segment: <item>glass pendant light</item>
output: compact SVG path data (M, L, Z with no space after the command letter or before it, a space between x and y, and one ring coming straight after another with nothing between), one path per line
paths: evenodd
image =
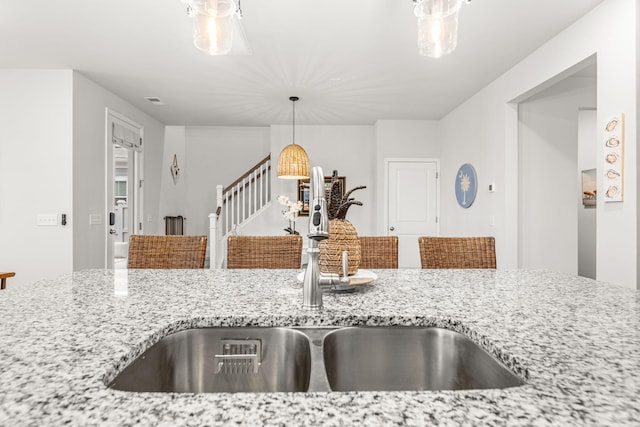
M233 23L235 6L232 0L193 0L193 38L195 46L200 50L212 55L224 55L229 53L233 44Z
M422 0L414 7L414 12L418 20L418 37L419 53L425 56L436 58L449 54L457 47L458 14L463 0Z
M181 0L187 7L187 15L193 20L193 41L196 48L210 55L238 55L251 54L251 50L240 21L243 15L239 0Z
M310 177L310 162L306 151L299 145L295 144L295 102L300 99L297 97L293 96L288 99L292 101L293 109L293 122L292 126L293 132L293 142L285 147L281 152L279 156L277 168L277 174L278 178L289 179L305 179Z

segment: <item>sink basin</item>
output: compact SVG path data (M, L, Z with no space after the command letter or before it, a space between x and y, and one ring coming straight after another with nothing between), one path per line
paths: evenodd
M330 388L335 391L383 391L406 390L448 390L502 388L522 385L523 381L467 337L456 332L440 328L400 327L349 327L335 330L325 335L323 352L325 367Z
M118 390L142 392L187 392L191 393L212 392L298 392L308 390L311 367L311 360L308 337L296 329L284 328L216 327L183 330L167 336L151 347L123 370L108 386Z
M273 327L212 327L185 330L166 336L129 364L108 386L118 390L140 392L311 392L356 391L445 390L500 388L522 385L523 381L464 335L441 328L409 327L357 327L325 328L321 327L299 328Z

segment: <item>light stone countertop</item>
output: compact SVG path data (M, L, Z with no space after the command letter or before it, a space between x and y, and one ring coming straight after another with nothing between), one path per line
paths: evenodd
M360 425L640 425L640 299L637 291L590 280L547 271L437 270L378 270L376 282L351 294L324 294L325 311L315 315L302 310L302 289L295 277L298 271L270 270L88 270L18 288L0 291L0 426L98 425L102 426L153 425L321 425L325 426ZM201 394L133 393L113 390L104 386L123 366L167 333L191 327L243 325L266 326L353 325L432 325L446 327L465 334L525 378L525 386L503 389L454 391L290 393L205 393Z

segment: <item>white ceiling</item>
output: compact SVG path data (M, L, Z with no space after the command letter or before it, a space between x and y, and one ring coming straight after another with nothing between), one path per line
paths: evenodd
M213 57L200 52L192 45L190 20L186 15L184 5L178 0L7 0L0 2L0 68L73 68L167 125L207 125L262 126L291 123L291 103L288 99L292 94L301 98L296 105L296 124L371 124L380 119L439 119L604 0L477 0L463 5L460 13L458 47L451 55L436 60L418 55L416 40L417 33L412 0L242 0L243 24L253 55ZM166 105L161 106L150 104L144 97L159 97Z

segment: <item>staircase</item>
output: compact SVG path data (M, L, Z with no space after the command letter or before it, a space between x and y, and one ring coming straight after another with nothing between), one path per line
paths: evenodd
M271 156L269 155L224 189L222 185L216 186L216 212L209 215L210 227L209 239L210 245L210 268L215 269L223 267L225 258L227 236L234 233L256 217L271 204L271 181L270 177L271 161Z

